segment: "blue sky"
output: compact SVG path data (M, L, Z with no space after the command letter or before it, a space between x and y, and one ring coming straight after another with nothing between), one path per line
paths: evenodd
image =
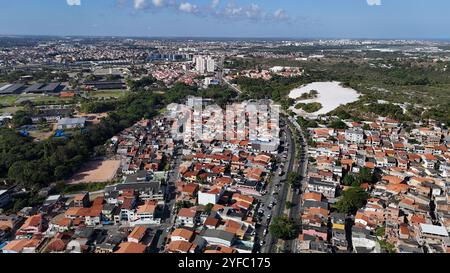
M282 37L305 38L421 38L450 39L450 20L448 14L450 10L450 1L446 0L12 0L0 0L1 9L0 24L0 35L88 35L111 36L184 36L223 37Z

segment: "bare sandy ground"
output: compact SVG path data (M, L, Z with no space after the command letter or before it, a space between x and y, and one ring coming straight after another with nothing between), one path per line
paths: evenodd
M120 166L120 160L105 160L103 161L93 161L86 163L84 167L67 182L70 184L90 183L101 182L107 182L113 180Z
M302 87L295 89L290 92L289 97L295 99L299 98L303 93L308 93L312 90L318 91L318 97L314 99L298 101L304 103L308 103L317 102L321 103L323 107L318 111L314 113L309 114L300 109L295 109L295 106L291 107L290 109L297 114L304 116L311 116L311 117L329 113L341 105L344 105L358 100L359 96L358 92L354 89L342 87L340 82L335 81L333 82L317 82L302 86Z

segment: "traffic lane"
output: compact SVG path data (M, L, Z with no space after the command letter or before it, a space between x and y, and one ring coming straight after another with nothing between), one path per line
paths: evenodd
M295 147L293 144L292 133L287 127L282 132L282 137L285 138L287 154L284 164L283 170L283 174L280 176L278 172L276 172L268 189L266 189L269 193L261 198L262 205L257 209L263 212L262 220L259 225L256 232L257 236L256 243L262 242L262 241L266 242L260 249L265 253L273 252L274 240L269 231L264 236L264 231L269 229L271 220L274 216L278 216L282 214L282 210L286 201L289 186L286 182L287 176L293 168L295 152ZM270 206L273 202L275 206ZM268 216L272 216L269 219Z
M269 188L267 189L269 193L260 198L260 204L258 208L258 212L261 211L263 212L262 221L260 222L256 232L260 241L265 241L266 243L263 247L267 245L267 242L271 241L270 233L268 232L264 236L264 231L269 228L271 220L275 214L275 212L279 212L282 203L279 199L280 188L282 188L284 183L284 179L285 175L279 176L277 172L273 178ZM287 172L289 169L289 164L284 167L284 172Z
M287 185L286 181L283 181L281 191L280 197L278 200L278 204L273 208L274 210L273 216L280 216L283 212L284 205L287 199L289 185ZM289 164L284 168L288 168L286 170L285 178L288 174L288 173L292 171L294 162L295 152L295 146L291 144L289 146L290 153L288 153L288 160ZM275 251L275 247L276 243L274 237L273 239L269 232L267 241L268 244L266 248L266 253L271 253ZM287 130L288 139L291 140L288 142L292 143L292 135L290 131L291 130Z

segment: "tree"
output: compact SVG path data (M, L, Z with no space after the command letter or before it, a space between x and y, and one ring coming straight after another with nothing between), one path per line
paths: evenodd
M359 176L362 182L374 182L375 178L373 173L371 169L366 167L364 167L360 169Z
M344 192L342 198L336 203L336 207L340 212L345 213L357 213L355 212L366 204L368 198L368 194L362 189L358 187L353 187Z
M12 120L13 124L15 127L19 127L32 124L32 120L29 114L30 113L28 113L24 111L17 111L14 115Z
M300 177L296 172L293 172L289 173L287 178L287 182L291 187L295 187L299 185L300 183Z
M331 128L336 129L347 129L347 127L345 123L343 121L339 120L340 121L333 121L330 125Z
M343 184L346 186L352 186L354 184L356 180L355 181L355 176L351 174L346 174L343 179Z
M384 226L382 227L377 227L375 231L375 235L378 237L383 237L385 234L385 228Z
M274 218L271 225L270 225L269 229L273 237L277 239L289 240L295 238L297 234L299 227L297 223L290 219L287 215L282 215L284 216L279 216Z
M210 214L212 210L212 209L214 206L214 204L210 203L208 203L205 207L205 213Z
M190 203L192 202L186 201L178 201L175 205L175 210L178 211L183 208L189 208L193 206L194 204Z
M286 204L285 203L287 209L291 209L294 205L291 201L287 201Z

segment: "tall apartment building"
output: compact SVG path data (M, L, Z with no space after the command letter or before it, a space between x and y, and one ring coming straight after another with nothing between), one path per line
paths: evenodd
M198 56L194 58L194 61L196 66L196 70L201 73L203 74L206 73L211 73L215 71L215 60L210 57Z

